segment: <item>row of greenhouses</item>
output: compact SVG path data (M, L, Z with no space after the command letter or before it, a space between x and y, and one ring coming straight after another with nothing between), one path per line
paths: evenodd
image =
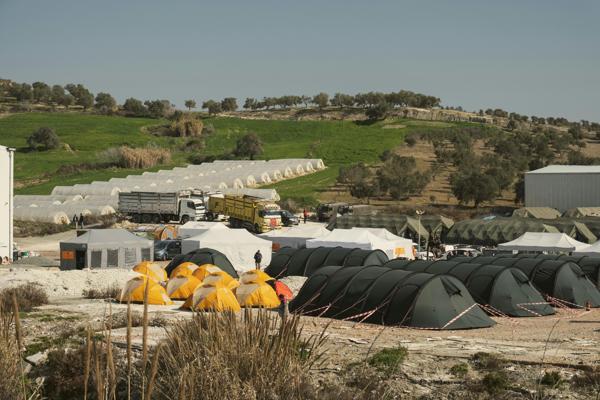
M112 178L107 181L96 181L89 184L78 184L70 186L56 186L50 195L16 195L14 199L15 219L19 220L58 223L70 223L74 216L97 216L113 214L117 209L119 192L145 191L168 192L193 189L211 192L217 191L228 194L249 195L279 201L278 193L273 189L261 189L260 186L312 173L325 168L322 159L279 159L274 160L223 160L153 172L145 172L140 175L132 175L122 178Z

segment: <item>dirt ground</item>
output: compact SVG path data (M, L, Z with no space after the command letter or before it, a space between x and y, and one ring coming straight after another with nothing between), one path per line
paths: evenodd
M485 398L544 398L589 399L589 391L577 392L568 384L545 390L551 397L531 397L539 388L539 380L546 371L558 371L566 381L590 366L596 366L600 360L600 309L588 310L559 310L555 316L526 318L493 318L498 323L494 327L483 329L448 331L425 330L383 326L313 317L300 317L304 337L326 333L324 362L312 371L319 382L335 382L347 375L352 365L364 361L381 349L402 346L408 349L408 359L403 363L400 374L386 384L393 385L403 396L391 398L423 398L440 399ZM26 345L32 348L41 343L52 343L51 337L59 332L79 326L79 331L88 324L96 325L110 316L126 312L126 305L101 300L72 298L52 299L52 303L23 316ZM480 352L497 354L508 362L503 368L514 378L513 389L526 397L474 397L468 392L458 395L468 389L482 375L471 367L467 378L458 378L449 372L458 363L469 363L472 356ZM159 316L165 326L149 328L150 345L155 344L166 336L169 324L193 316L190 312L178 310L181 301L172 306L149 306L150 319ZM111 339L118 348L126 345L126 328L112 330ZM140 348L142 341L142 327L133 328L133 348ZM142 313L142 305L133 305L134 312Z

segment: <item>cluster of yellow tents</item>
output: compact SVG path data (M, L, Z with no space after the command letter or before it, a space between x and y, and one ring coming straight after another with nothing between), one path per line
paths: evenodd
M144 261L132 269L140 275L128 281L120 294L119 301L126 302L143 303L147 292L148 304L159 305L172 305L174 300L186 300L181 308L197 311L238 311L243 307L253 307L274 308L280 305L279 296L283 294L287 299L291 298L291 290L261 270L253 270L246 272L237 280L216 266L211 264L197 265L190 262L185 262L176 267L168 277L165 270L155 263Z

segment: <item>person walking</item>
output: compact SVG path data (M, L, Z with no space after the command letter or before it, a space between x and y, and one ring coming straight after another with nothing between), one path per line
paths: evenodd
M304 224L306 224L308 217L308 212L306 208L304 208L303 213Z
M80 213L79 220L80 225L83 230L84 227L84 217L82 213Z
M77 214L74 214L73 219L72 217L72 222L73 224L75 229L79 228L78 227L78 219Z
M280 316L282 325L286 323L287 317L289 314L289 309L287 299L284 294L279 294L280 305L277 309L279 316Z
M256 269L260 270L261 268L262 255L259 249L257 251L254 256L255 264Z

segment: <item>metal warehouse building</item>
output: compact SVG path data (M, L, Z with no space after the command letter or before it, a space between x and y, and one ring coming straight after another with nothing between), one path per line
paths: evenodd
M525 173L525 206L530 207L550 207L558 209L562 212L577 207L600 207L600 166L558 165L552 165Z

